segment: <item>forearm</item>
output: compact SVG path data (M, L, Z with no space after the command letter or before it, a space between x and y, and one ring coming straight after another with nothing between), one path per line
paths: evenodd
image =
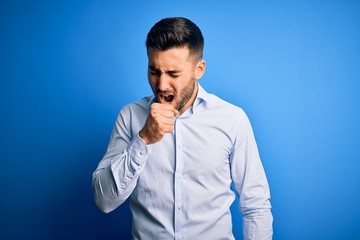
M105 156L94 173L92 186L97 206L104 212L109 212L113 210L123 203L130 195L136 186L137 180L144 166L149 154L149 149L143 141L137 138L120 154L109 157Z
M241 119L240 123L240 128L238 132L236 144L234 147L234 151L231 160L231 164L232 176L235 188L240 197L239 208L243 217L243 234L244 240L267 240L272 239L272 226L273 218L271 213L270 190L264 169L260 157L254 135L249 120L245 114Z
M93 191L96 203L100 210L107 213L113 210L119 206L127 199L131 192L131 188L128 188L127 193L124 189L120 189L115 180L110 166L100 170L96 173L94 173L93 182Z
M272 226L273 220L272 214L270 208L265 209L251 210L250 210L243 214L243 239L246 240L272 240L273 230Z

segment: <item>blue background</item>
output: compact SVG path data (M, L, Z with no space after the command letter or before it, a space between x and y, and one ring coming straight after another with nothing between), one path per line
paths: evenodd
M169 16L184 16L190 18L202 29L205 39L205 58L207 62L207 71L200 82L206 90L242 107L247 113L252 123L271 188L274 220L274 239L360 239L360 160L359 156L360 130L360 2L346 0L328 1L108 1L83 0L79 1L14 1L0 2L0 87L1 117L0 134L1 166L0 239L130 239L131 216L127 204L108 214L103 214L96 208L91 191L91 175L105 151L117 113L124 104L135 101L151 93L146 77L147 61L144 43L147 32L156 21ZM234 214L234 234L241 239L241 217Z

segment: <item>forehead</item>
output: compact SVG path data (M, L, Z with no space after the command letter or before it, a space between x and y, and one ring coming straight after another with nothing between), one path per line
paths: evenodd
M149 66L160 68L174 67L183 65L187 63L189 63L189 54L190 52L188 47L176 47L165 50L159 50L157 49L149 48L148 55Z

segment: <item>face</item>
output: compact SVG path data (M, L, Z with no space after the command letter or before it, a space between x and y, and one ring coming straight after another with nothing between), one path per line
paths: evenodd
M171 104L180 112L180 114L187 110L193 103L196 97L198 89L197 80L201 78L205 70L205 61L196 59L190 53L188 47L177 47L163 51L150 48L148 52L148 80L156 97L158 102L162 103Z

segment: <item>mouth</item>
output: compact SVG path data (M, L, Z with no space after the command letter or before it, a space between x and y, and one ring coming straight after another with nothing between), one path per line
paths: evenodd
M159 99L160 102L171 103L173 101L174 97L174 95L172 94L160 94L158 95Z

